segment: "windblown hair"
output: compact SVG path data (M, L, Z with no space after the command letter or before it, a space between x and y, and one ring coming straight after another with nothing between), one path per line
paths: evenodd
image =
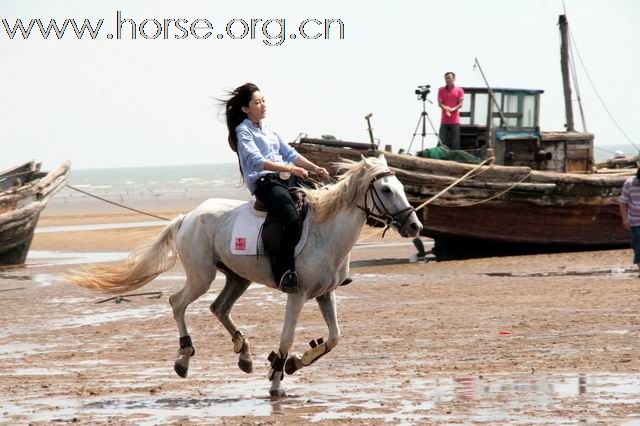
M314 212L313 218L315 222L322 223L334 217L338 210L348 205L353 204L357 197L366 191L375 176L387 170L387 166L380 160L376 158L367 158L368 167L364 160L358 161L346 160L332 164L341 172L337 183L324 186L318 189L312 190L304 189L307 196L308 203Z
M228 98L219 100L224 110L226 123L228 131L228 142L230 147L238 156L238 162L241 175L244 177L240 162L238 151L238 141L236 132L236 128L248 117L246 113L242 111L242 107L248 107L254 93L260 90L257 85L250 83L246 83L227 93Z
M131 253L127 260L115 265L93 265L78 271L72 271L70 275L64 276L68 281L76 285L104 293L117 294L126 292L140 288L174 266L178 258L174 241L174 237L182 222L183 216L181 215L175 219L155 238Z

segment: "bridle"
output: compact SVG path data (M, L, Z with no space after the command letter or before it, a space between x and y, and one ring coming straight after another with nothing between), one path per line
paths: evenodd
M364 207L358 206L357 207L364 211L368 220L372 218L386 225L382 235L383 238L389 228L395 223L400 230L405 224L411 214L415 209L410 206L394 212L390 212L385 205L380 195L374 185L376 181L384 177L395 175L394 171L388 170L376 175L371 181L365 193L365 203ZM368 201L368 196L370 192L373 203L372 208L369 208ZM406 213L404 219L400 223L399 217Z

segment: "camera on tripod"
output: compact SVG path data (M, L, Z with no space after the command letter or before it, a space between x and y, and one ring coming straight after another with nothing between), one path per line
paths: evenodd
M418 133L418 129L422 126L421 139L421 150L424 150L424 140L427 134L426 126L426 122L428 121L435 136L438 137L438 134L426 110L426 102L434 103L427 99L427 95L431 92L430 85L426 84L427 85L418 85L414 92L417 96L417 99L422 101L422 112L419 120L408 148L406 152L410 152L415 138Z
M431 86L427 84L428 85L418 85L416 90L415 88L415 93L418 97L418 99L426 100L427 95L431 92L430 88Z

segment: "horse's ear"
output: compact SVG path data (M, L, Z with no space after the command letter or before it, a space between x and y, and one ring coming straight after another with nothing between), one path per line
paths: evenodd
M385 157L384 154L381 153L378 158L378 159L385 167L387 166L387 162Z
M367 168L370 168L371 166L371 164L364 155L361 154L361 158Z

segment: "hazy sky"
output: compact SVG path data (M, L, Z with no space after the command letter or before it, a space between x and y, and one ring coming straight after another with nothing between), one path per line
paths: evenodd
M31 159L43 161L47 169L68 158L78 168L231 162L236 159L226 143L227 131L214 99L248 80L259 85L268 100L268 121L289 141L302 132L314 137L329 133L345 140L367 141L365 115L371 112L375 136L396 149L408 146L422 108L413 93L417 84L442 85L444 71L455 71L460 86L483 86L480 74L472 68L477 56L491 84L497 87L543 88L541 123L544 130L561 130L564 123L557 20L563 9L562 0L338 1L168 1L52 1L0 0L0 15L12 28L18 18L27 26L31 18L41 18L47 26L52 17L61 25L65 18L104 20L98 38L77 40L70 27L62 40L44 40L36 26L27 41L18 35L11 41L0 22L0 65L2 150L0 169ZM566 0L568 17L578 48L596 87L623 129L639 145L638 107L639 89L640 2L633 0ZM225 32L225 24L232 19L285 19L285 34L298 33L298 25L306 19L339 18L344 24L344 39L339 41L336 30L329 40L286 39L280 46L266 46L258 23L256 39L230 39ZM214 29L209 39L174 39L182 32L169 22L169 38L143 39L130 40L130 26L123 26L123 39L108 39L106 34L115 34L117 10L140 25L146 19L187 19L189 24L198 18L211 20ZM579 79L589 130L595 133L597 146L626 143L604 111L579 64ZM440 113L434 104L428 110L437 126ZM151 38L157 30L151 20L144 32ZM315 35L317 27L313 21L306 27L308 35ZM281 27L275 22L267 28L276 36ZM242 29L237 22L233 33L238 37ZM576 106L576 124L581 127Z

